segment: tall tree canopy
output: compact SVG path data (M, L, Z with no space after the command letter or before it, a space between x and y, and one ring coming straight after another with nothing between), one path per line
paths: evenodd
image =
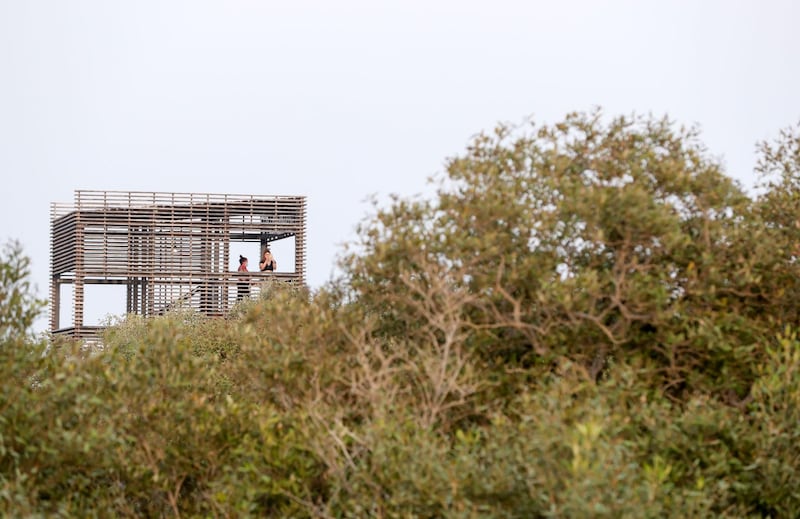
M744 396L753 375L752 369L777 318L796 322L794 306L765 279L783 271L783 284L797 272L786 270L787 255L775 250L775 237L797 232L795 207L775 208L796 201L797 145L787 132L779 145L763 145L762 170L779 170L779 178L758 208L705 149L695 129L678 127L666 118L620 117L608 121L598 112L572 114L554 125L499 126L494 132L476 136L463 155L450 159L434 200L398 199L362 225L359 252L346 259L349 282L358 300L369 304L381 318L383 333L411 336L429 328L432 307L459 298L461 324L478 332L470 335L472 347L488 359L546 365L561 354L580 361L596 377L613 358L634 358L655 370L666 387L678 392L698 384Z

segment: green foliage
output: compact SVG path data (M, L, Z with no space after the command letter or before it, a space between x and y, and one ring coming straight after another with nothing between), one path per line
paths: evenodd
M3 260L3 295L0 376L0 515L15 517L683 517L797 517L800 506L800 342L798 338L796 264L797 139L791 130L763 149L764 189L757 199L749 200L704 152L694 133L659 120L618 119L604 125L599 114L575 115L556 125L515 133L506 128L477 138L464 157L452 159L436 201L397 199L364 226L360 252L346 259L347 276L314 294L277 284L220 320L180 311L147 321L132 315L110 324L100 349L54 341L46 351L27 334L39 304L28 293L26 261L17 248Z
M25 336L29 330L44 304L33 295L28 278L30 273L30 261L22 252L21 246L15 242L9 242L4 246L0 260L0 342L5 342Z
M760 156L757 169L761 176L763 192L757 201L756 209L759 215L765 222L769 230L769 246L776 262L772 270L762 277L762 282L773 298L781 302L771 311L779 322L796 323L800 320L800 309L796 303L800 297L800 265L797 260L800 256L800 123L795 127L782 130L778 138L773 142L765 142L760 145Z
M0 480L6 488L24 496L24 505L47 515L83 516L87 514L131 516L242 514L294 515L297 504L286 496L302 496L305 483L315 477L321 468L307 450L291 416L282 415L269 405L254 399L237 400L222 391L218 351L198 350L172 318L147 322L136 347L120 348L87 356L78 348L56 352L48 359L25 358L19 364L35 364L41 382L16 388L13 398L4 399L2 426L2 467ZM7 497L0 501L12 516L21 504ZM223 321L206 322L206 330ZM217 328L218 339L224 338L224 330Z
M473 347L485 359L546 365L563 354L585 365L596 378L611 357L645 356L653 361L662 385L678 392L702 388L743 396L753 379L752 360L763 354L763 344L771 329L768 317L788 303L775 299L762 280L779 262L771 248L768 228L752 212L751 202L701 146L695 131L676 127L667 120L617 118L606 124L599 113L571 115L556 125L513 129L500 126L494 133L477 136L464 156L451 159L436 201L397 201L363 226L360 251L345 262L354 296L381 316L381 332L389 336L413 336L428 331L430 305L447 304L446 299L460 298L463 326L481 331L470 338Z
M752 389L752 400L749 405L753 428L754 458L753 468L757 491L752 497L762 511L776 517L789 517L795 515L800 508L800 489L796 483L800 466L800 429L798 425L800 421L800 342L796 330L787 328L768 349L768 361L759 368L759 377Z

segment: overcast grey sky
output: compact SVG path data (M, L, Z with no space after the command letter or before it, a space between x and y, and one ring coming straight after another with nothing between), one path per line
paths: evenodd
M329 279L342 243L352 239L355 224L368 212L367 195L410 194L427 191L426 178L443 170L444 159L462 151L472 135L501 121L518 122L530 114L542 122L555 122L567 112L602 106L608 115L639 113L667 114L682 123L699 125L710 151L723 159L729 174L748 186L753 183L754 144L800 119L800 1L621 1L495 1L237 0L0 0L0 171L3 177L0 240L19 239L33 259L33 277L41 296L47 296L49 260L49 202L71 202L74 189L300 194L309 196L308 281L315 288Z

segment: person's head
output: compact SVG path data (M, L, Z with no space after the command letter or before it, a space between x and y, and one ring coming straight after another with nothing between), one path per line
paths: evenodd
M242 265L246 265L248 261L248 259L242 255L240 255L239 258L239 264Z
M264 251L264 256L265 258L269 256L271 256L271 252L269 248L266 248Z

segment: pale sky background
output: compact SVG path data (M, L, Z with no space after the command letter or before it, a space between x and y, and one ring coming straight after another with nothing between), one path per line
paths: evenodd
M608 115L639 113L667 114L680 123L699 125L709 150L722 158L730 175L751 187L755 143L800 120L800 1L732 1L599 1L346 0L328 1L296 0L0 0L0 170L1 174L0 241L19 239L33 260L33 279L42 298L47 296L49 268L49 203L71 202L75 189L281 194L308 195L308 280L313 289L330 279L341 244L353 240L355 224L369 212L368 195L430 193L426 178L443 171L444 159L462 152L472 136L501 122L520 122L530 114L543 123L555 122L571 111L603 107ZM93 324L87 303L87 324Z

